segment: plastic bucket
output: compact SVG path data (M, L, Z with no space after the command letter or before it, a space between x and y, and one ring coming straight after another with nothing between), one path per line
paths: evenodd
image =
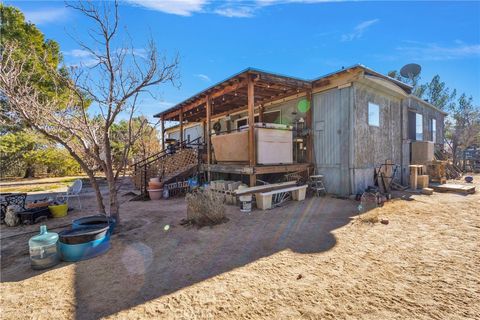
M158 200L162 199L162 195L163 189L148 189L150 199L153 200Z
M48 206L48 207L51 213L54 218L58 218L66 216L68 211L68 205L66 204L60 204L62 205L58 205Z
M241 201L240 204L240 210L241 212L245 212L247 213L251 212L252 208L252 201L250 200L248 201Z

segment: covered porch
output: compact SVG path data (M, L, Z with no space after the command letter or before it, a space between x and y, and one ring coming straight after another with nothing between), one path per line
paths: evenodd
M204 141L205 154L201 162L201 169L205 171L209 181L213 173L248 175L250 186L255 186L258 175L286 173L308 170L312 163L313 138L312 133L312 111L310 107L312 92L312 84L308 81L249 68L227 79L212 86L169 109L155 115L161 119L163 133L166 121L177 121L179 128L179 141L186 141L184 127L192 123L202 124ZM221 141L232 141L224 137L233 138L235 134L244 136L238 144L238 152L242 152L242 157L233 161L226 161L220 157L220 147L229 143ZM263 139L260 146L258 135L261 130L272 129L269 134L280 128L292 131L290 145L275 144L270 139ZM298 115L295 107L286 120L272 119L273 109L278 106L300 98ZM291 161L280 160L276 164L274 151L270 157L270 162L265 163L259 153L269 148L277 151L287 151L293 154ZM212 137L223 137L216 141L216 151L212 144ZM162 134L162 148L165 148L165 135ZM276 121L276 126L270 125L272 121ZM294 150L283 150L292 146Z

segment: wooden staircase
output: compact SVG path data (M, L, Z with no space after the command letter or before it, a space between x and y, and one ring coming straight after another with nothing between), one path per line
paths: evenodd
M197 172L200 162L200 150L202 145L197 138L196 140L188 142L185 141L174 148L170 148L169 150L164 150L156 154L142 160L134 164L132 177L135 187L141 190L142 194L146 194L148 182L152 177L159 177L161 182L168 183L179 178L185 178L194 174Z

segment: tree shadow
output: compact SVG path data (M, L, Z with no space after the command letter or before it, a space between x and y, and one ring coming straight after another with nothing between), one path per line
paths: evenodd
M250 215L239 212L238 207L228 207L229 223L199 229L193 228L188 229L179 225L185 211L185 204L183 200L153 201L142 203L129 203L123 210L132 210L131 214L126 214L120 231L112 237L112 249L105 255L89 260L78 262L75 270L76 319L95 319L110 315L160 297L245 265L287 249L303 254L324 252L335 246L336 240L331 231L347 224L356 213L357 203L347 200L334 199L328 198L312 198L302 202L290 202L284 207L268 211L254 211Z

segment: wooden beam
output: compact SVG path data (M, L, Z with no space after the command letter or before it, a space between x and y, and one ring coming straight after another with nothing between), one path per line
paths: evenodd
M180 108L179 120L180 124L180 142L182 143L184 140L183 123L183 108Z
M249 128L248 135L248 140L249 162L250 166L256 166L255 143L254 118L255 111L254 106L255 101L254 100L254 83L252 78L248 76L247 89L248 95L247 99L248 119L248 124ZM249 175L249 184L251 188L256 185L256 175Z
M255 149L255 143L254 120L254 112L255 114L254 105L254 83L252 79L248 77L248 96L247 103L248 121L249 131L248 135L249 147L248 145L249 155L249 163L252 167L256 164Z
M228 85L222 88L217 91L210 94L208 96L211 101L224 95L228 93L233 92L247 85L247 79L243 79L233 84ZM201 106L206 103L208 97L202 97L189 102L182 106L184 112L186 112ZM178 114L178 111L172 109L172 112L164 115L166 116L170 116Z
M309 168L310 164L306 163L302 163L300 164L280 165L262 166L258 166L254 167L254 173L257 174L281 173L295 172L299 171L306 170Z
M253 174L253 168L248 166L248 165L220 164L212 164L208 165L204 164L206 165L202 165L201 169L208 172L208 171L221 173L225 173L238 174L242 175L247 174L245 175Z
M165 150L165 122L163 117L161 117L161 149L162 151Z
M259 108L259 122L263 123L261 122L263 122L264 114L264 108L262 104Z
M308 134L306 138L306 157L307 163L313 163L313 151L314 153L313 146L313 122L312 115L313 117L312 108L312 93L309 89L306 93L306 99L308 107L308 109L306 112L306 117L305 121L306 127Z
M207 97L206 104L206 136L205 136L207 147L207 165L211 165L211 141L210 137L211 129L211 102L210 97ZM210 182L211 176L210 171L207 171L208 182L209 180Z

